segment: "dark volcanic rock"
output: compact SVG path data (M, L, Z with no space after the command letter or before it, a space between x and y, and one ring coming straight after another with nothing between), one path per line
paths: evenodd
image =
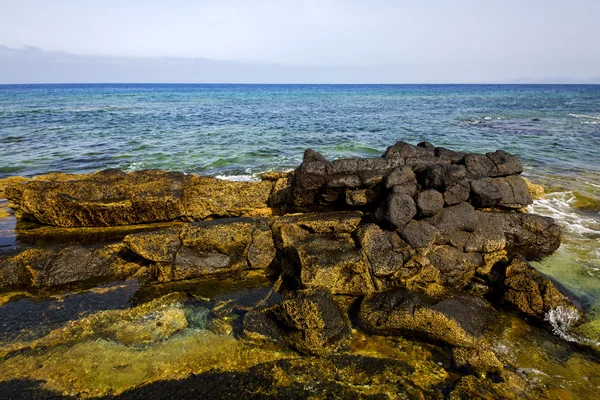
M444 202L443 195L435 189L431 189L420 192L417 196L416 202L419 212L420 216L425 217L429 217L434 215L438 213L442 210L444 206Z
M482 208L500 206L500 207L520 209L532 203L528 188L524 180L518 176L511 176L504 178L481 178L470 182L471 192L471 201L474 206Z
M400 235L413 249L428 248L434 244L439 234L440 234L439 230L430 224L424 221L411 220L407 225L400 233Z
M392 275L397 272L412 255L413 251L409 245L400 239L396 233L383 230L374 224L369 224L361 226L357 229L356 234L357 239L371 267L373 275L380 278Z
M308 291L295 291L291 297L265 311L277 324L284 339L290 346L303 353L310 354L320 354L329 353L347 345L350 333L350 322L346 313L341 310L328 291L324 290L312 290Z
M390 291L377 293L366 297L362 302L359 313L359 319L361 326L371 332L379 334L406 334L435 341L440 341L455 346L470 346L475 345L477 338L481 338L494 319L495 311L486 301L479 297L474 296L462 295L438 302L402 288L398 288Z
M415 203L413 199L407 195L393 193L388 196L380 207L376 212L376 217L380 220L392 227L402 229L417 213L417 211Z

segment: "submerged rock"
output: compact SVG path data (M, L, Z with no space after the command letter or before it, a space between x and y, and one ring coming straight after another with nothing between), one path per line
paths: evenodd
M291 347L304 354L324 354L333 352L348 345L350 330L350 322L346 313L342 311L328 291L324 290L295 291L290 297L271 307L261 310L251 312L244 317L244 328L246 335L250 337L258 335L265 336L277 341L281 339Z
M359 319L361 326L370 332L387 335L392 334L402 334L446 343L455 346L473 347L493 322L495 311L486 301L479 297L466 295L461 295L437 302L425 296L399 288L390 291L373 294L365 298L360 306Z

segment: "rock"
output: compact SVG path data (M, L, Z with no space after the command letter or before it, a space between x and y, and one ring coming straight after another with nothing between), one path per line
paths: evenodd
M320 154L308 148L304 154L304 158L302 163L294 172L294 176L292 182L292 202L297 205L304 205L313 204L316 200L316 196L320 189L327 182L327 170L332 164Z
M523 256L528 260L538 260L556 251L560 245L562 236L559 227L552 218L531 214L504 213L502 219L502 224L507 243L507 247L513 252L518 253Z
M445 286L460 289L464 288L474 276L477 269L483 260L479 254L475 253L465 253L453 247L447 246L437 246L429 252L427 256L433 266L440 270L441 277Z
M424 221L411 220L400 233L400 235L412 248L417 249L424 248L426 249L430 247L434 244L440 233L438 229Z
M420 215L424 217L429 217L434 215L438 213L443 209L444 205L444 199L441 193L434 189L431 189L420 192L417 196L416 204Z
M275 183L270 181L248 182L233 182L195 175L186 175L185 186L183 192L183 203L185 211L185 220L191 220L195 221L218 217L235 217L257 215L269 215L273 213L269 207L270 197Z
M414 200L410 196L393 193L388 196L376 212L376 218L390 226L397 229L401 229L416 215L417 211Z
M350 233L354 231L361 221L363 217L362 213L358 211L339 212L333 211L331 212L296 214L291 214L278 218L272 225L272 229L277 247L281 249L285 249L295 241L304 239L311 233Z
M412 255L414 253L409 245L400 239L396 233L383 230L374 224L366 224L358 228L356 232L356 236L362 250L371 267L372 274L379 278L390 276L397 272Z
M104 170L89 175L69 176L58 174L51 174L16 185L7 186L6 193L19 219L30 220L43 224L67 227L94 227L138 224L154 222L182 220L198 220L213 216L239 216L257 209L268 208L268 202L273 183L268 181L256 182L229 182L207 177L155 170L134 171L128 174L118 170Z
M449 160L456 163L460 162L464 157L466 153L453 151L443 147L436 147L434 151L435 156L440 158Z
M310 291L298 291L293 293L292 297L285 300L265 311L278 324L281 334L288 345L305 354L326 354L346 346L349 342L350 328L350 322L347 315L341 310L328 291L321 290L314 290Z
M444 234L453 234L457 231L473 232L476 228L478 223L478 218L475 209L467 202L444 208L440 213L429 219L426 221L438 229Z
M373 189L357 189L355 190L346 190L345 195L345 201L348 206L359 207L363 207L375 203L378 196L378 192Z
M495 167L494 173L498 176L502 176L517 175L523 173L523 167L521 161L516 157L502 150L498 150L494 152L486 153L486 156L494 163Z
M545 199L545 191L543 186L538 184L536 184L525 178L523 178L523 180L527 186L530 195L533 200L536 200Z
M119 322L107 329L102 335L112 337L119 342L128 346L138 346L152 344L167 339L176 333L186 329L188 325L184 310L181 306L175 306L156 311L146 315L138 320Z
M365 297L360 307L359 314L359 322L362 327L373 333L387 335L403 334L445 343L455 346L473 346L478 342L494 319L495 311L486 301L478 297L464 295L441 301L437 303L425 296L414 293L402 288L398 288L390 291L377 293Z
M398 167L392 171L387 175L383 178L385 188L390 189L394 186L409 184L416 184L416 177L414 173L411 168L407 167Z
M384 158L409 158L413 159L422 157L427 158L433 156L433 150L422 147L415 146L405 142L400 141L395 144L387 148L384 154Z
M148 261L158 263L173 263L176 255L181 245L180 234L182 228L174 228L172 229L161 230L154 232L147 232L127 235L123 241L126 247L129 250Z
M518 176L511 176L503 178L481 178L470 182L471 190L471 201L475 207L483 208L496 206L514 209L519 209L533 203L527 186L522 178Z
M508 153L501 150L492 153L488 153L484 155L480 154L467 154L464 158L464 162L467 170L473 177L500 177L518 174L522 173L523 169L521 162L518 158Z
M487 373L500 373L504 368L503 364L497 358L493 351L485 348L455 347L452 352L455 365L457 368L465 370L468 372Z
M465 202L469 199L470 193L470 185L468 180L464 179L449 187L448 186L443 194L445 204L449 206L454 205Z
M526 392L504 382L495 382L490 379L476 377L472 375L468 375L461 378L457 385L450 391L449 400L468 400L472 399L491 400L506 399L504 400L536 398L537 396L531 396Z
M443 191L445 187L445 173L444 166L440 164L433 164L425 167L418 172L418 182L423 188L436 189Z
M573 309L577 312L577 308L570 299L557 288L551 280L547 278L537 271L521 257L515 257L505 270L503 301L518 311L522 313L542 320L550 310L556 309L560 307Z
M287 252L286 259L282 261L282 274L288 282L293 282L301 288L325 288L334 294L342 294L358 296L364 295L374 291L374 289L367 262L356 248L350 234L313 234L304 239L293 243Z
M88 286L93 286L104 282L122 279L135 275L142 269L140 265L126 261L119 256L123 245L118 244L92 249L77 245L73 245L58 249L52 248L28 249L15 256L6 258L0 262L0 289L26 288L31 289L57 288L69 285Z

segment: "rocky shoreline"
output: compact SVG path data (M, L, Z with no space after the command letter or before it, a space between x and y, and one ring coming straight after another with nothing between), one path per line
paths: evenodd
M425 142L415 145L399 142L389 147L381 158L353 158L330 161L311 149L305 152L303 162L291 173L268 173L258 182L232 182L175 172L149 170L127 173L111 169L87 175L51 174L7 184L4 194L17 218L17 232L33 244L16 254L0 255L0 292L52 293L91 288L110 282L135 279L147 286L173 284L209 279L243 279L259 273L273 282L265 297L247 304L232 303L220 310L211 309L215 318L224 310L236 310L235 336L247 341L286 347L313 360L305 366L297 360L280 367L284 374L301 374L297 369L320 371L327 368L348 369L354 362L361 371L346 372L355 380L363 374L385 377L393 370L395 388L410 398L438 396L435 389L404 380L408 367L388 360L360 358L349 352L355 334L406 338L450 349L450 369L458 372L440 398L503 398L541 395L527 393L527 384L515 371L519 368L497 349L493 341L500 317L509 310L541 325L554 314L568 315L572 321L584 320L584 311L574 298L528 263L556 252L561 242L560 229L551 218L527 213L526 208L540 189L522 178L523 166L516 157L501 150L485 154L459 153ZM367 392L329 392L323 387L323 395L358 396ZM268 367L255 373L265 382L273 379ZM252 382L253 391L267 390ZM369 373L373 362L384 363Z

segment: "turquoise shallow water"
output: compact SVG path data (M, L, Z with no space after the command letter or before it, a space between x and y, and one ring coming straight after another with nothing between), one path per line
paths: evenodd
M238 180L254 179L260 172L292 168L300 164L304 148L314 148L332 159L347 156L378 156L390 145L401 139L415 144L424 140L453 149L479 152L503 149L518 155L525 163L526 175L552 189L553 193L532 207L533 211L556 218L564 229L565 241L560 251L536 267L556 278L584 299L592 311L600 308L600 85L148 85L0 85L0 178L12 175L30 176L51 171L88 172L111 167L127 170L158 168L200 173Z

